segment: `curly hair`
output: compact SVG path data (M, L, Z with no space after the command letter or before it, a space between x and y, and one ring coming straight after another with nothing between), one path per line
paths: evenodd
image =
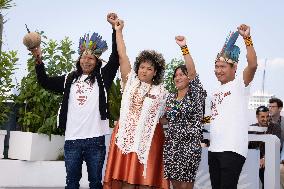
M142 50L144 51L140 52L136 59L134 63L134 70L137 75L138 73L139 67L142 62L150 62L156 72L156 74L153 78L153 84L155 85L159 85L163 80L165 69L165 60L162 54L157 52L153 50Z

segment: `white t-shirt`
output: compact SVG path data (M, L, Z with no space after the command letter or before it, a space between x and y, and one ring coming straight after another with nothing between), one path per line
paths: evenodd
M105 135L110 133L109 124L109 120L101 120L99 108L99 88L97 82L91 85L90 81L84 81L87 77L87 75L82 75L76 82L71 85L68 106L67 121L65 135L65 140L70 140L91 138L100 136Z
M209 151L214 152L219 152L230 151L235 152L245 157L247 156L248 146L248 127L247 112L248 108L249 86L245 87L245 85L242 77L238 77L232 81L225 84L219 86L218 88L213 94L211 102L211 112L210 139L210 144Z

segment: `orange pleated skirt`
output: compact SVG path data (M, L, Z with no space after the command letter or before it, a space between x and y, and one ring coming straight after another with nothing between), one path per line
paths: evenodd
M139 162L137 154L133 152L128 154L123 154L115 143L115 136L118 130L119 126L118 123L113 131L110 143L109 151L108 155L105 175L104 180L104 189L122 189L122 182L127 182L125 183L136 185L136 188L140 188L137 185L150 186L156 188L169 189L169 181L164 178L163 153L163 146L165 137L163 129L160 124L157 125L155 131L152 141L147 164L146 177L142 176L144 168L143 164Z

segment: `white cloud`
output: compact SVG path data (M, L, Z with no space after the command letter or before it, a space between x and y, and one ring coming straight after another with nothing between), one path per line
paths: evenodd
M268 63L273 66L284 66L284 58L276 58L269 60Z
M275 58L271 59L266 59L266 67L280 68L284 67L284 58ZM260 68L263 68L265 63L265 59L258 59L258 64Z

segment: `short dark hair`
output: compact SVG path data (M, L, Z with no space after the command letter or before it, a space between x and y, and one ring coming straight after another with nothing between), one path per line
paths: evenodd
M281 100L278 98L271 98L269 101L269 103L277 103L278 108L279 108L283 107L283 103L282 100Z
M259 106L256 110L256 115L259 115L259 112L269 112L269 108L265 106Z
M182 69L181 70L183 73L184 74L187 76L188 76L188 71L186 67L186 65L179 65L179 66L175 68L173 75L173 80L175 77L176 72L178 69Z
M153 78L153 84L156 85L162 83L165 70L165 59L164 59L162 54L157 52L153 50L142 50L144 51L140 52L136 59L134 63L134 70L137 75L138 73L139 67L142 62L150 62L154 68L155 72L156 70L156 74Z

